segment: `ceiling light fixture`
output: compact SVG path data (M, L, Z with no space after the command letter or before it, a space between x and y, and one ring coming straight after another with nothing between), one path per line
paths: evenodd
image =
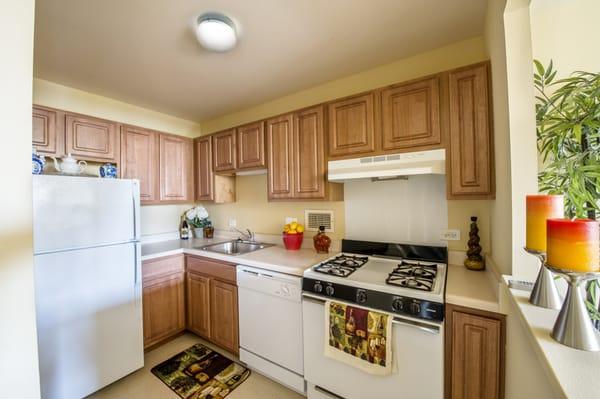
M230 50L237 44L237 34L235 25L231 19L221 14L215 13L208 13L200 16L197 21L196 34L198 40L203 47L208 50L218 52L225 52Z

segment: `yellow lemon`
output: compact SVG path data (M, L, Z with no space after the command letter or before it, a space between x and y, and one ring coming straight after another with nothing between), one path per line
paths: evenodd
M284 229L285 230L289 230L290 228L290 224L285 224Z
M292 222L290 225L290 229L292 230L296 230L298 226L298 223L296 222Z
M287 234L292 235L296 235L297 233L297 231L295 230L289 230L287 233Z
M304 226L300 224L299 224L296 230L297 230L298 233L303 233L304 229Z

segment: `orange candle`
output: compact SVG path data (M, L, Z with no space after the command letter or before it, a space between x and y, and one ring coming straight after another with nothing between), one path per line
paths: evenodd
M550 266L565 270L580 272L596 272L600 271L600 226L597 221L588 219L549 219L547 222L547 261Z
M556 218L562 218L564 215L564 197L561 195L528 195L526 198L526 248L542 252L546 252L546 223L547 219Z

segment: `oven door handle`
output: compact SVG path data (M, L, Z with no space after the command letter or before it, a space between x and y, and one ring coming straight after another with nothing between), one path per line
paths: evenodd
M417 328L430 333L435 334L440 334L440 327L432 324L426 323L421 322L416 320L401 318L393 315L392 323ZM303 300L307 300L319 304L325 304L326 300L309 294L303 293L302 296Z

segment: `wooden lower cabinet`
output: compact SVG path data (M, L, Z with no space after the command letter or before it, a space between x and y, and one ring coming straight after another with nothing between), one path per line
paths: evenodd
M187 272L186 283L187 329L207 339L210 339L210 278L194 272Z
M445 399L502 399L504 395L505 332L505 316L498 314L452 305L446 305L445 367Z
M144 283L143 294L144 347L146 348L165 340L185 330L184 274L180 272L160 276Z
M210 285L210 321L211 341L216 344L233 353L237 354L239 349L238 332L239 332L238 321L238 302L237 287L232 284L216 280L211 280Z

